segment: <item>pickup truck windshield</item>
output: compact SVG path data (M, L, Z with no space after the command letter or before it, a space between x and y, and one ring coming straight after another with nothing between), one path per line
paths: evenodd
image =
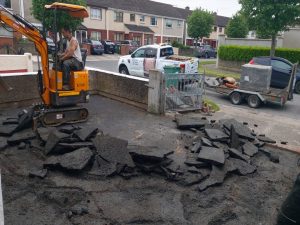
M171 47L167 47L169 48L162 48L160 51L160 57L164 57L174 55L173 48Z

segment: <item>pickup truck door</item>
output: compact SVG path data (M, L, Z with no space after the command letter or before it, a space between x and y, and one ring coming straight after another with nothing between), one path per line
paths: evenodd
M143 68L144 72L144 76L147 77L149 77L149 71L154 69L156 68L156 64L157 50L156 48L147 48L145 51L144 67Z
M145 52L145 48L143 48L138 50L133 54L132 55L131 70L130 74L132 75L139 76L143 76L144 74L144 64Z

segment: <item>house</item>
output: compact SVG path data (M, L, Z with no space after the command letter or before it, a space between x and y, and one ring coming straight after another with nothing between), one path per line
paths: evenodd
M38 27L42 27L41 23L33 17L31 13L32 1L30 0L0 0L0 5L4 6L5 7L9 10L14 12L15 13L20 15L33 24ZM0 48L4 46L8 46L12 47L14 44L14 39L17 38L21 38L22 36L21 34L16 32L12 32L11 28L7 29L3 28L5 27L0 27Z
M176 8L171 5L147 0L87 0L88 9L90 13L90 18L84 20L83 25L88 28L88 35L90 38L101 39L109 39L114 41L118 41L128 39L136 40L142 45L177 40L175 41L183 42L185 30L185 23L187 16L186 10L181 8Z
M188 7L184 8L175 7L169 4L161 3L148 0L87 0L87 6L90 16L84 20L82 24L78 28L74 34L81 44L87 39L103 40L108 39L114 41L119 41L128 39L138 41L141 45L157 43L177 41L184 44L193 45L193 39L189 38L187 34L187 18L192 12ZM34 18L31 13L32 0L0 0L0 4L6 4L15 12L23 16L37 27L42 27L41 23ZM215 46L218 34L224 33L225 27L229 18L215 15L215 23L214 30L209 38L204 38L203 42ZM0 36L8 35L5 31L0 29ZM0 37L0 45L6 41ZM10 40L14 37L10 34Z

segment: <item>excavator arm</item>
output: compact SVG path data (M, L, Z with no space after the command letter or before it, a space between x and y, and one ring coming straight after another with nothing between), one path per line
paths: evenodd
M50 104L49 73L48 50L47 43L40 31L33 25L20 16L13 13L8 10L2 6L0 6L0 24L7 26L20 33L34 43L37 50L41 57L42 71L43 76L42 77L42 82L43 84L41 96L44 104L48 105ZM41 71L38 72L41 73Z

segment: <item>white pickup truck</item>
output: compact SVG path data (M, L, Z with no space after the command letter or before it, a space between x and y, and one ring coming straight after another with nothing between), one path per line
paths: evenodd
M149 70L154 69L158 70L163 71L165 66L173 66L180 67L182 73L187 73L191 74L198 73L198 65L199 61L197 58L178 56L174 54L172 46L168 45L147 45L141 47L136 50L133 54L120 57L118 64L119 73L124 74L145 77L149 77Z

